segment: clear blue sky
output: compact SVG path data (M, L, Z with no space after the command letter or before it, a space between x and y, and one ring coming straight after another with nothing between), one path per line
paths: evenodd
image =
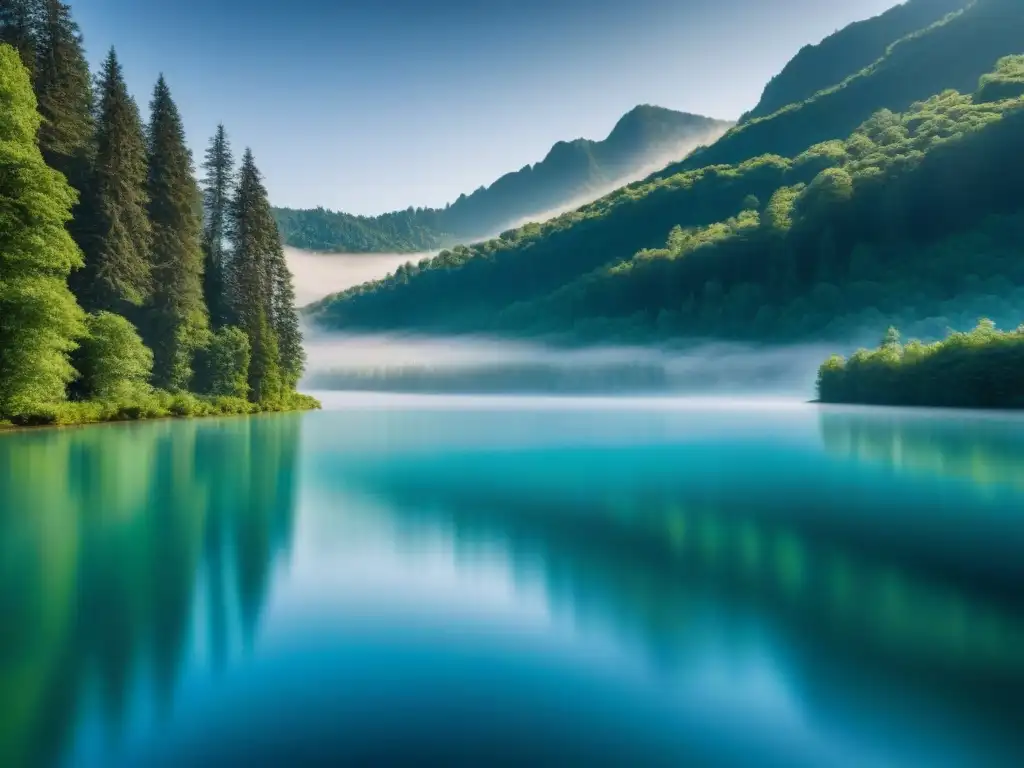
M815 42L853 20L868 17L896 4L895 0L283 0L69 0L94 66L114 44L145 116L152 85L163 71L182 112L197 161L217 123L224 122L237 150L251 145L275 204L306 208L317 205L368 214L412 206L439 206L508 172L541 159L555 141L577 137L604 138L620 115L641 102L722 118L735 118L756 102L764 85L804 43Z

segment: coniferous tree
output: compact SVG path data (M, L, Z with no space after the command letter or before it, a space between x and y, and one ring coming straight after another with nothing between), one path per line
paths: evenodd
M0 0L0 44L5 43L13 47L19 55L22 63L29 72L30 81L34 79L36 70L36 56L37 34L41 15L40 0Z
M227 236L229 209L234 186L233 159L230 144L223 125L219 125L205 155L203 188L204 227L203 239L204 253L204 292L212 324L217 329L229 321L229 309L225 294L224 275L227 254L225 243Z
M81 254L65 228L76 195L60 174L45 165L36 140L40 121L28 72L14 48L0 44L0 414L10 416L63 400L67 383L75 376L67 356L75 347L74 340L84 333L83 314L66 284L70 270L81 264Z
M250 341L251 357L249 372L250 398L256 402L274 401L279 395L281 387L280 360L277 337L273 329L273 298L274 252L280 246L266 191L251 151L247 149L243 157L235 193L229 209L228 232L231 248L225 276L231 321L245 331Z
M281 373L284 387L290 391L296 388L304 370L305 358L299 321L295 305L295 296L292 276L286 262L275 224L276 246L273 251L271 260L272 296L272 326L278 341Z
M37 62L35 85L39 111L44 119L39 134L40 148L47 164L64 174L81 195L87 181L87 174L94 152L93 94L88 65L84 55L82 39L77 24L72 20L69 7L59 0L42 0L36 48Z
M99 77L95 165L88 191L85 251L86 266L74 284L80 299L90 310L107 310L119 313L130 313L145 302L151 291L150 254L152 235L147 213L147 146L137 104L128 92L115 52L112 48L103 65Z
M154 385L174 391L186 389L192 376L192 362L196 350L203 345L208 335L208 321L203 296L202 220L200 214L200 193L194 177L191 153L186 145L182 120L162 75L156 85L151 105L151 118L148 131L148 180L147 189L149 217L152 230L152 259L153 295L143 328L144 336L154 352Z

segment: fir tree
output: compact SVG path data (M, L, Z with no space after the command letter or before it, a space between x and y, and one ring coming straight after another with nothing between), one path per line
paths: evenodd
M65 228L76 195L61 175L46 165L36 143L40 120L28 72L14 48L0 44L0 247L0 414L12 417L64 399L66 386L75 375L67 357L84 331L83 314L66 284L70 270L81 264L81 254Z
M280 358L276 336L273 329L273 285L275 249L280 247L265 188L251 152L248 148L244 155L234 196L229 209L228 231L232 252L224 274L231 322L245 331L250 341L251 357L249 372L250 398L256 402L274 401L279 396L281 387Z
M19 55L22 63L29 72L30 81L34 79L36 70L36 57L37 33L41 15L40 0L0 0L0 44L6 43L14 48Z
M271 254L272 304L272 326L278 341L283 386L290 391L296 388L304 370L305 358L299 321L295 305L295 296L292 276L286 262L275 225L276 246Z
M192 376L192 362L195 351L204 344L208 335L207 315L203 297L203 277L202 226L199 190L195 181L191 154L186 145L182 120L162 75L156 85L151 105L151 119L148 132L148 207L152 233L152 271L154 290L142 333L154 352L154 385L174 391L186 389Z
M40 147L45 160L50 166L63 173L80 193L84 189L87 171L94 152L93 96L88 65L84 55L82 39L78 27L71 17L69 7L59 0L42 0L37 46L37 65L35 85L39 111L44 120L39 133Z
M147 215L147 147L137 104L128 92L115 52L112 48L102 67L98 84L97 144L95 165L85 205L87 209L86 268L75 282L79 297L90 310L106 310L123 313L143 304L151 290L150 252L152 235Z
M225 293L224 276L227 255L225 245L227 234L229 209L234 183L233 159L230 145L223 125L219 125L205 155L203 189L204 227L203 243L204 249L204 292L212 323L218 328L226 324L230 316Z

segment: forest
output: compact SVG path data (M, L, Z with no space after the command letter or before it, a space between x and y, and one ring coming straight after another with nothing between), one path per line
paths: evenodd
M154 84L147 123L128 90L116 51L110 50L94 80L84 54L82 37L67 5L57 0L4 0L0 12L0 421L20 425L57 424L155 417L239 413L316 407L315 401L295 391L305 363L292 283L265 187L251 151L246 150L236 170L227 133L220 126L205 155L203 182L197 181L180 114L163 76Z
M904 345L897 329L891 327L875 350L859 350L847 360L840 356L833 356L820 367L817 386L820 401L826 403L850 403L878 405L1016 409L1024 407L1024 324L1013 331L1001 332L991 320L984 319L971 332L953 332L944 340L928 344L913 340Z
M579 140L558 142L542 161L505 175L489 186L460 197L442 209L410 208L373 217L359 216L319 208L309 210L273 209L285 243L298 248L328 252L420 252L434 250L476 238L488 237L513 223L556 209L585 197L591 198L644 172L645 168L683 155L700 142L709 142L723 133L732 123L642 104L624 115L604 141Z
M764 117L750 117L706 150L651 177L543 224L532 224L486 242L442 251L436 258L404 266L391 276L326 299L307 309L312 319L324 327L544 335L569 342L709 339L739 339L778 343L814 338L854 343L895 323L924 338L941 338L949 328L969 328L983 315L1015 328L1024 297L1024 276L1019 247L1024 229L1021 153L1024 83L1024 6L1002 0L977 0L954 12L936 0L911 0L892 22L894 11L874 21L864 57L876 50L880 26L888 17L894 39L878 61L812 98ZM831 51L848 51L861 35L856 24L798 56L766 94L786 88L800 99L813 79L808 68ZM908 11L924 9L938 16L923 29L905 35ZM828 120L807 119L795 117L817 101L830 105ZM731 155L742 159L690 168L691 163ZM744 157L746 141L759 151Z

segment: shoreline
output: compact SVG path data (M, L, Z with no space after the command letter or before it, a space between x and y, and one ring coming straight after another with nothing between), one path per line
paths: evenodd
M250 417L321 410L323 406L318 399L299 393L302 401L294 406L283 408L269 408L250 411L234 411L180 414L171 412L152 415L141 415L137 417L118 417L102 419L84 419L76 421L30 424L16 424L9 421L0 420L0 435L49 429L76 429L89 427L106 426L158 421Z

